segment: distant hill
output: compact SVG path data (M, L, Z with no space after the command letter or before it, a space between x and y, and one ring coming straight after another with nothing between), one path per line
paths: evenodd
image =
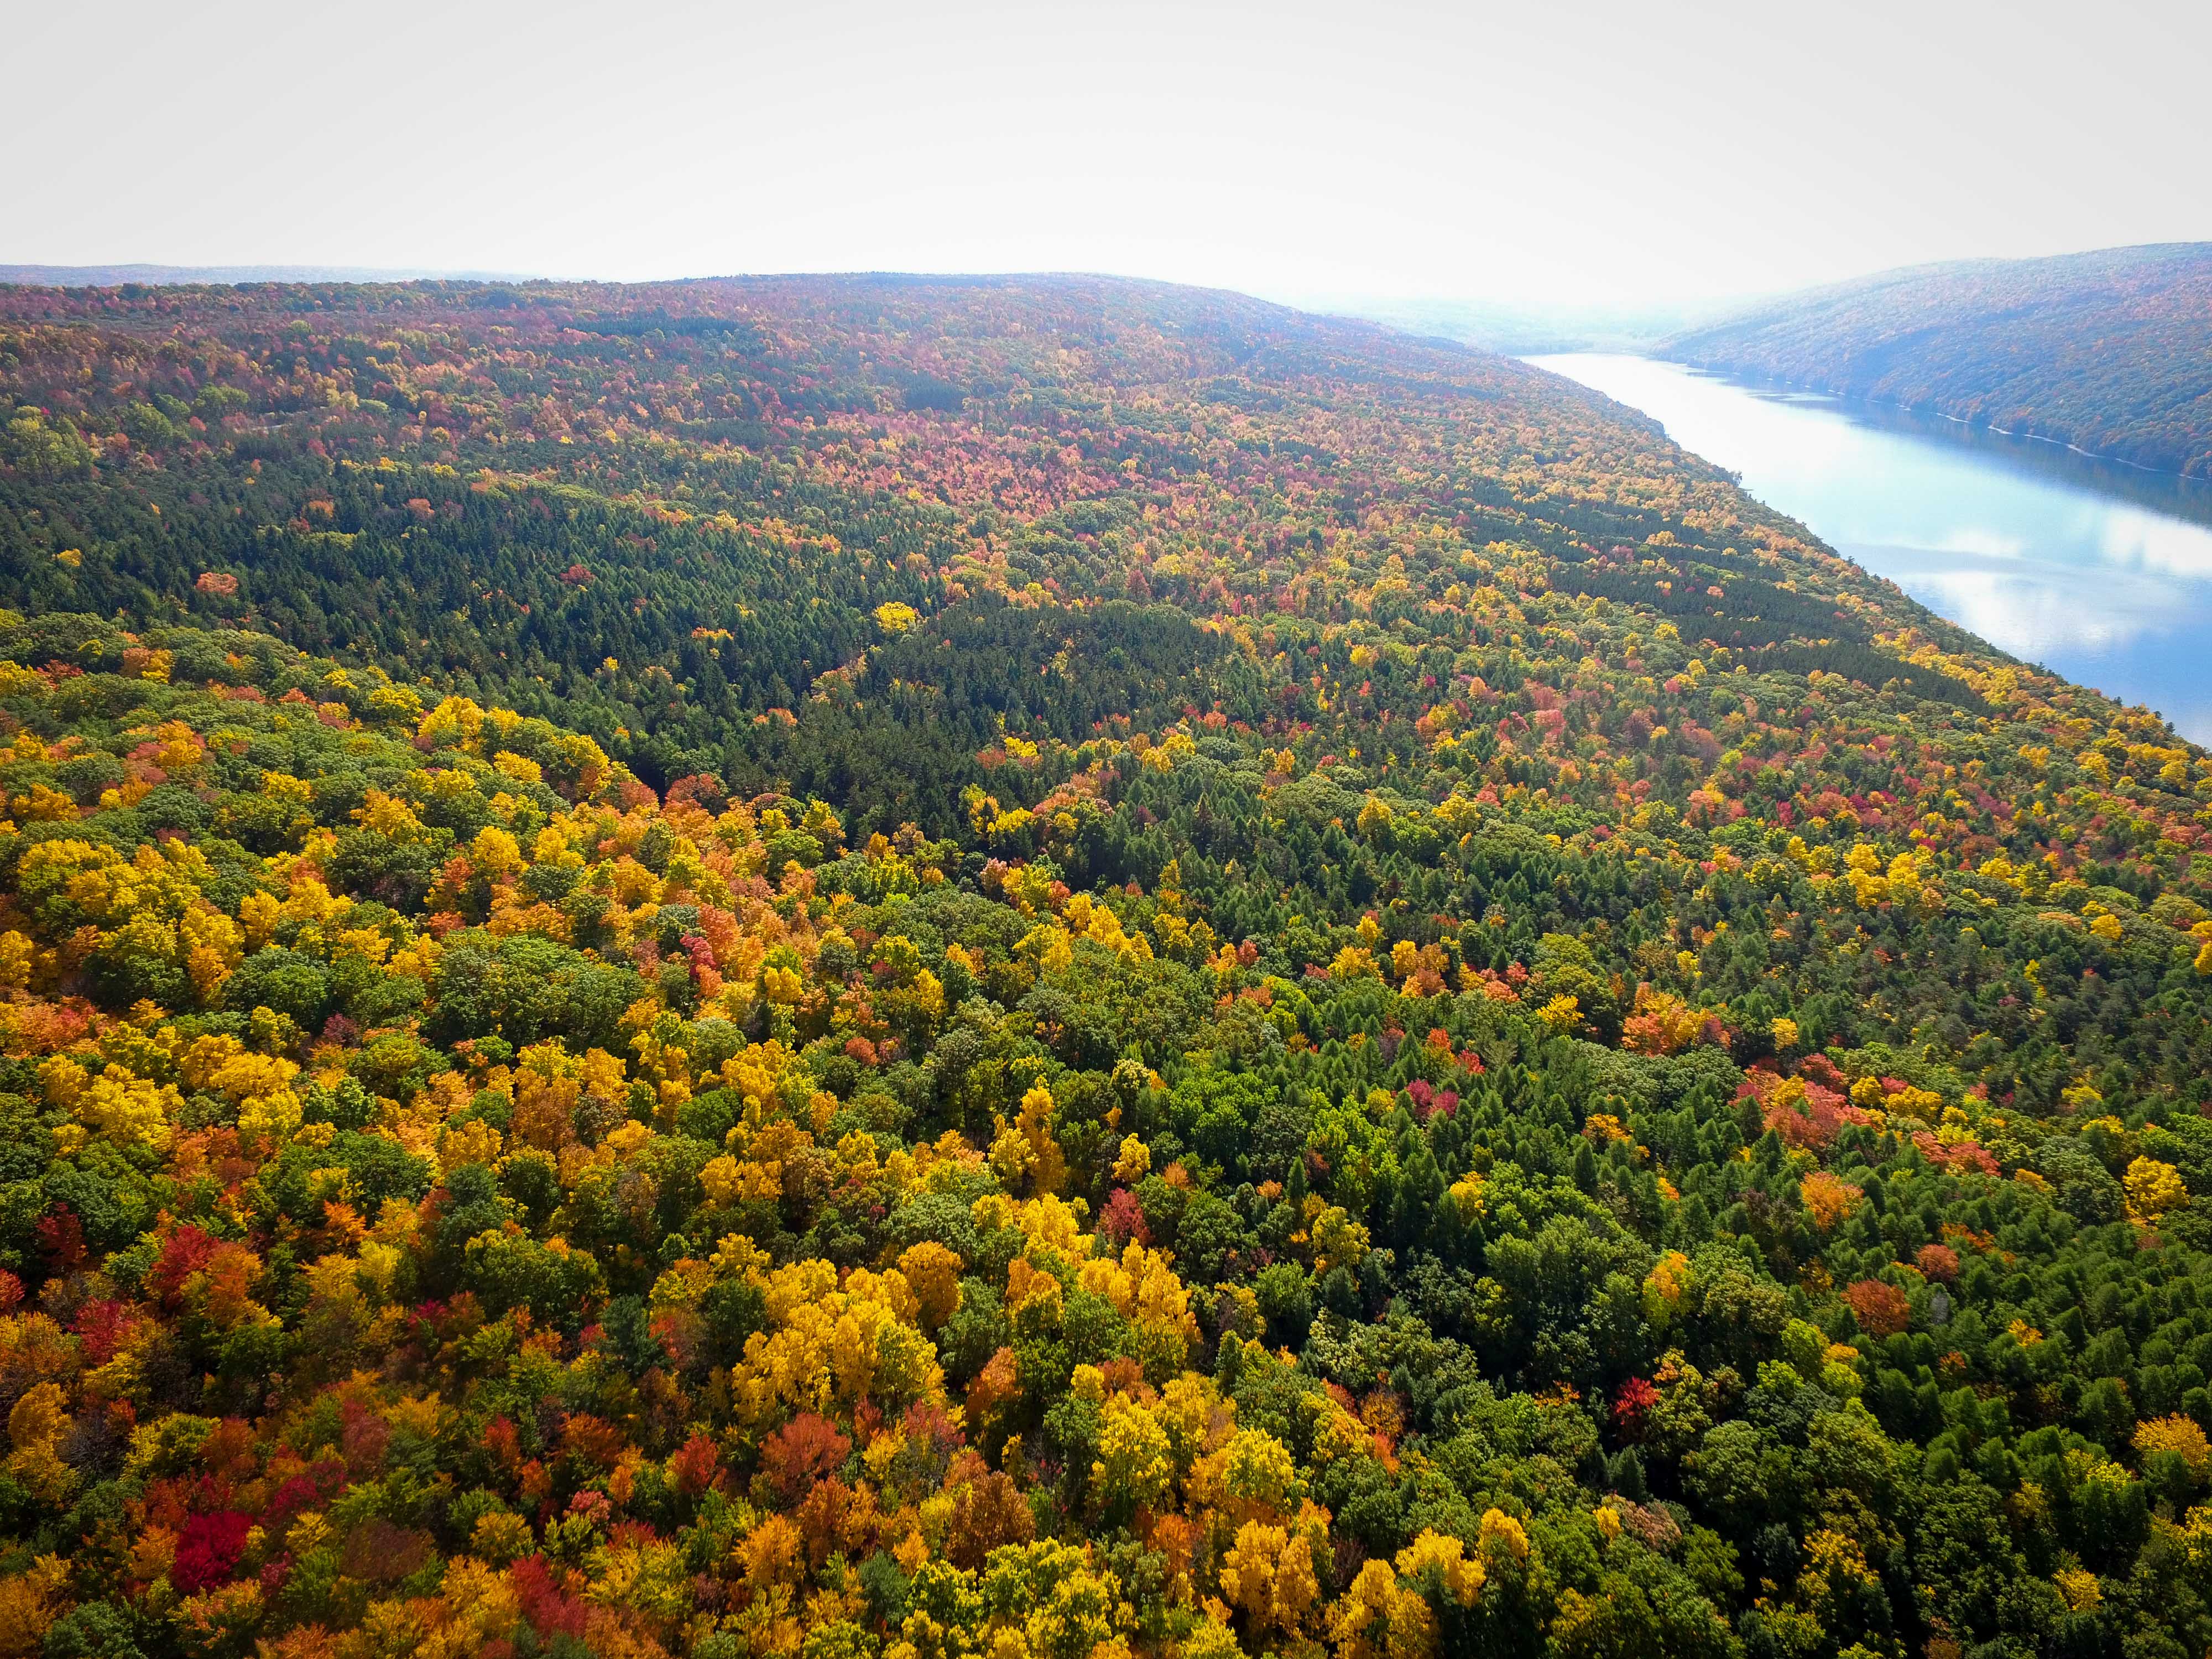
M1644 351L1663 339L1741 313L1741 301L1661 303L1634 307L1566 305L1474 300L1334 297L1304 301L1304 309L1372 320L1412 334L1448 339L1513 356L1568 351Z
M2148 246L2029 260L1980 260L1905 269L1792 295L1663 341L1663 354L1700 367L1908 405L2169 471L2212 477L2212 243Z
M43 264L0 264L0 284L54 287L116 287L133 283L153 286L207 284L229 285L264 283L357 283L424 280L490 281L525 280L515 274L414 269L393 270L344 266L294 265L180 266L138 263L77 266Z

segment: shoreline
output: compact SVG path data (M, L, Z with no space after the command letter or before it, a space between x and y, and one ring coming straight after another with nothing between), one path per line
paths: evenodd
M2149 465L2121 454L2087 449L2065 439L1999 427L1992 422L1955 415L1938 408L1909 404L1902 400L1841 390L1832 386L1750 374L1719 363L1632 352L1625 354L1728 379L1747 387L1765 386L1786 391L1808 392L1900 411L1910 415L1938 418L1966 429L1995 433L2016 441L2034 442L2064 450L2089 459L2122 466L2153 477L2212 490L2212 477Z

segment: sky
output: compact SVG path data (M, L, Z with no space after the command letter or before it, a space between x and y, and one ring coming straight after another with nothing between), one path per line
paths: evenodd
M386 3L128 0L101 8L0 0L15 64L9 97L19 161L0 182L0 263L347 265L632 279L792 270L1097 270L1199 283L1310 304L1352 296L1616 306L1765 293L1924 260L2210 239L2212 6L2191 2L1853 0L1849 3L1361 3L864 0Z

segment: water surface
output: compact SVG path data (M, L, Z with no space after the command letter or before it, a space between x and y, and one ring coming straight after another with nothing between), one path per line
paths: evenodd
M1680 366L1627 356L1572 354L1528 359L1659 419L1676 443L1740 475L1749 493L1803 523L1831 546L2008 653L2166 716L2185 736L2212 744L2212 486L2105 462L2055 446L1859 401L1754 388Z

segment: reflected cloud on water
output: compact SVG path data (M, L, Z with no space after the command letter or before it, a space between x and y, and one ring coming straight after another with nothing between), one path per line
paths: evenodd
M2091 575L2001 555L1968 562L1953 551L1848 546L1838 550L1870 568L1879 568L1921 602L2012 654L2034 661L2078 651L2101 654L2117 650L2150 633L2167 630L2191 596L2183 588L2123 572L2101 571Z
M1825 396L1742 386L1719 377L1645 359L1592 354L1531 359L1658 419L1678 444L1739 475L1748 492L1802 522L1830 545L2001 649L2164 714L2197 741L2212 741L2212 690L2203 665L2212 649L2212 489L1927 416Z

